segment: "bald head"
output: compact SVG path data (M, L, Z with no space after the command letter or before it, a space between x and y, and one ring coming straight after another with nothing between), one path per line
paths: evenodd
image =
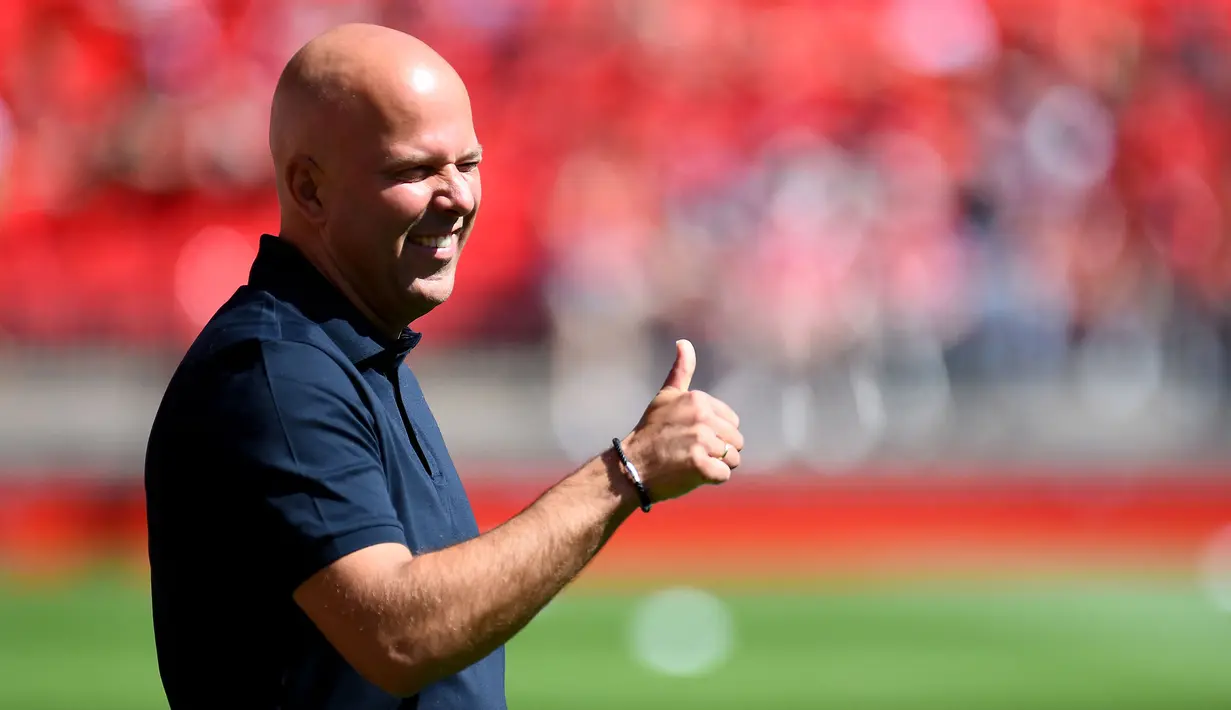
M385 134L445 101L469 103L464 83L451 66L433 49L413 36L386 27L363 24L348 24L331 29L308 42L292 57L281 74L273 98L270 123L270 148L278 173L297 152L317 156L342 147L361 131Z
M281 237L295 243L322 272L376 321L405 324L445 299L451 291L454 268L478 205L480 148L475 134L467 90L455 70L427 44L405 33L375 25L351 24L331 29L308 42L290 59L277 84L272 103L269 138L282 214Z

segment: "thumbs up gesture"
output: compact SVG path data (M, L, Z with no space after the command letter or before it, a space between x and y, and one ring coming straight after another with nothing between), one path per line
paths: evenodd
M658 501L679 497L704 484L718 484L728 480L733 469L738 467L744 442L739 429L739 418L729 406L707 393L689 389L696 366L696 354L693 346L687 339L676 342L677 349L675 361L660 390L651 402L637 426L622 442L623 448L640 472L652 499Z

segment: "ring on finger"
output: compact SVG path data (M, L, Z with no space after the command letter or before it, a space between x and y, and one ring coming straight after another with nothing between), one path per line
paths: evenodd
M732 448L731 443L724 442L724 447L722 455L720 456L720 460L724 460Z

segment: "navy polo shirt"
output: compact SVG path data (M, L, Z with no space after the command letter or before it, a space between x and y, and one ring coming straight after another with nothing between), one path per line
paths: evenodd
M293 601L292 592L311 575L349 553L377 543L402 542L418 555L478 536L476 520L436 423L404 358L420 338L408 329L395 341L382 336L292 245L269 235L263 236L249 279L206 325L174 374L152 426L145 467L153 618L160 673L171 708L387 709L404 708L505 709L503 648L459 673L426 687L416 698L398 700L369 683L346 663Z

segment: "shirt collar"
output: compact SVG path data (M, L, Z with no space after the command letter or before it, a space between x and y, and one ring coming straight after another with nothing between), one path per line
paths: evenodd
M357 365L382 355L398 363L418 344L421 334L406 327L396 340L380 333L370 321L288 241L266 234L261 236L258 253L251 269L248 283L250 287L266 290L294 305L307 317L320 325L353 364Z

